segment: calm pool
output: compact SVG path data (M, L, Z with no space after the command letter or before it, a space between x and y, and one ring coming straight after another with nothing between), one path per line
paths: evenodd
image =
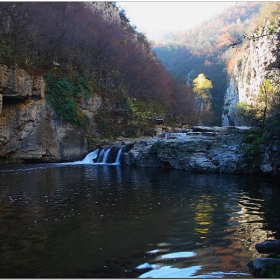
M191 173L179 170L150 168L138 168L104 165L31 164L33 165L0 165L0 277L5 278L10 277L85 278L113 277L118 278L150 277L171 278L253 278L245 264L254 258L262 256L255 251L255 244L263 241L268 237L279 238L280 226L280 196L279 179L272 178L216 174Z

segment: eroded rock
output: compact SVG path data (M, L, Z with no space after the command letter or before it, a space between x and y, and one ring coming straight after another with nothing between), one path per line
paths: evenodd
M88 153L84 130L75 124L62 121L50 107L44 96L45 84L43 77L35 77L31 76L25 71L16 67L10 68L4 65L0 65L0 162L17 162L34 160L46 162L69 161L84 157ZM82 100L82 109L91 119L100 105L99 97L94 96L86 100ZM91 132L93 130L91 125Z
M0 93L4 99L7 98L21 100L29 96L35 98L44 98L45 82L42 76L30 76L26 71L15 66L10 68L5 65L0 65Z
M133 165L151 167L158 167L171 166L176 169L181 169L193 171L216 172L227 172L232 173L236 171L237 156L235 151L230 150L226 151L223 148L223 143L217 144L215 138L199 136L187 136L185 137L178 137L178 139L159 139L155 142L149 142L143 141L137 142L132 145L130 150L124 153L124 163L128 165Z
M274 174L279 174L280 170L280 166L278 142L273 144L272 147L266 149L256 158L248 158L244 153L248 144L241 143L244 133L250 128L246 127L236 128L231 127L229 128L222 128L217 136L190 136L166 138L154 138L153 141L136 141L125 148L123 155L123 163L127 165L132 165L146 167L164 167L169 166L177 169L181 169L191 171L250 174L260 172Z

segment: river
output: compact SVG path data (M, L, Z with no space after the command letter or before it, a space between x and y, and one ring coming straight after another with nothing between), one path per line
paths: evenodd
M255 251L255 244L271 237L279 239L280 196L279 179L271 177L192 173L181 170L153 168L139 168L99 164L34 164L18 165L1 165L0 170L0 241L1 247L0 274L2 278L28 277L67 278L99 277L114 278L158 277L163 278L253 278L245 264L254 258L262 256Z

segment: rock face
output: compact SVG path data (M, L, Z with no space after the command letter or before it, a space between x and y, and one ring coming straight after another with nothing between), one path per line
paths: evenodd
M190 171L235 173L237 170L237 160L238 158L233 148L224 147L227 145L217 144L217 139L209 139L208 137L198 136L187 136L186 139L175 139L167 140L163 139L158 141L155 143L144 142L136 143L129 152L123 153L123 160L126 165L134 165L144 167L172 167L176 169L182 169Z
M45 82L42 76L34 77L27 75L26 71L19 68L15 66L9 69L6 65L0 65L0 114L3 106L3 98L18 101L22 100L28 97L37 98L39 99L44 98L44 94Z
M169 167L191 171L231 173L239 173L248 174L260 172L261 173L280 174L280 161L278 160L280 153L280 146L274 144L274 152L272 152L273 147L268 147L255 161L254 157L251 159L244 155L244 151L247 145L241 142L245 132L249 127L223 127L213 136L193 136L173 137L172 139L158 138L153 138L149 140L136 142L127 144L123 150L123 164L145 167ZM209 131L206 127L207 133Z
M43 77L35 77L31 76L24 70L15 67L11 68L1 65L0 68L0 99L2 104L0 114L0 162L15 162L33 160L47 162L66 161L81 158L88 152L84 131L76 125L64 122L57 118L55 113L50 107L44 96L45 84ZM101 100L96 96L92 96L91 98L82 100L81 107L88 116L92 117L101 104Z
M31 76L25 70L20 69L16 66L10 67L0 64L0 163L7 162L18 162L32 160L47 162L65 161L78 159L84 157L88 152L89 146L86 139L88 136L92 138L97 138L96 125L93 120L90 123L89 128L86 132L80 127L74 124L62 121L57 117L45 98L45 82L42 76ZM111 2L85 2L84 4L90 6L94 12L99 12L106 21L121 25L122 21L118 8ZM100 97L95 94L90 97L84 97L80 105L83 112L91 121L102 102Z
M249 105L254 105L256 101L256 98L260 92L260 87L266 78L271 74L271 70L266 67L272 65L277 60L276 53L278 43L277 35L273 35L265 36L266 32L261 34L256 34L257 39L249 41L246 47L245 52L242 58L238 60L230 76L229 86L225 95L225 98L222 119L222 126L233 126L244 125L242 119L236 114L237 110L237 102L245 102Z
M48 162L71 161L83 158L89 151L89 145L86 140L86 134L84 130L74 124L61 121L49 105L44 95L45 83L43 77L32 77L25 71L16 67L10 68L0 65L0 97L1 102L0 125L0 162L20 162L33 161ZM258 163L254 158L250 159L244 157L242 150L246 149L246 144L241 144L244 133L249 127L192 127L192 131L185 129L185 133L170 133L166 138L154 137L149 140L137 141L126 144L123 150L122 164L149 167L164 167L168 166L178 169L193 171L233 173L249 173L253 171L274 174L280 174L280 141L276 139L271 147L266 147L258 157ZM93 95L89 98L85 97L81 101L81 109L91 120L102 103L101 98ZM91 135L95 135L93 121L89 128Z
M109 21L107 22L112 22L116 24L121 24L121 19L120 17L118 8L110 2L107 2L102 1L98 2L85 2L85 4L91 7L93 11L95 11L100 12L104 20Z

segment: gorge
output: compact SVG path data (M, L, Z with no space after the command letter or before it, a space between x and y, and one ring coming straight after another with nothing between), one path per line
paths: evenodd
M16 68L12 69L2 65L0 69L2 108L0 116L0 144L0 154L2 162L50 162L73 161L83 158L91 150L99 147L90 147L82 128L74 124L63 121L56 117L55 113L45 99L44 90L45 85L43 77L31 77L26 71ZM159 125L155 127L154 137L146 137L148 140L111 141L111 145L124 147L121 164L151 167L164 167L168 166L178 169L194 171L236 173L247 173L261 172L267 174L279 174L279 154L280 144L278 139L274 139L271 145L265 147L255 155L245 155L244 151L251 145L247 143L242 143L247 127L226 126L222 127L193 127L193 129L177 128L177 132L182 132L180 136L173 136L169 133L171 139L165 139L164 134L173 129ZM101 105L101 99L96 96L82 99L81 107L85 113L92 116ZM237 103L232 102L230 106L235 107ZM193 134L201 134L196 136Z
M218 121L209 109L204 111L191 87L192 70L181 79L168 72L158 59L144 35L131 26L123 11L119 11L114 2L71 2L67 3L41 2L16 3L0 2L0 9L0 184L0 243L2 255L0 262L0 276L10 278L57 278L116 278L156 277L187 278L251 278L252 270L262 270L259 258L262 254L255 250L255 244L273 238L280 239L280 192L278 182L280 171L280 124L279 104L279 29L268 23L256 37L246 37L236 57L229 51L230 61L235 61L231 72L217 64L201 34L197 33L201 40L192 39L202 48L181 52L200 63L198 69L208 69L223 86L228 83L227 91L219 92L219 87L213 91L213 98L208 98L214 105L215 113L219 112ZM242 24L250 25L245 17L228 24L238 29ZM244 108L261 108L261 115L250 115ZM272 109L267 105L276 100L278 104ZM222 25L223 32L219 38L230 29ZM245 9L238 7L236 14ZM202 122L197 117L201 112ZM220 101L225 94L224 104ZM267 122L272 115L272 122Z
M211 172L242 173L249 174L254 173L279 174L279 139L275 136L269 143L261 144L256 150L251 139L258 137L258 131L247 135L243 126L250 126L254 125L237 114L239 102L246 102L250 106L256 104L260 89L265 80L272 75L276 80L280 73L277 67L278 31L271 34L265 33L270 24L268 23L265 30L260 33L257 39L248 41L243 52L230 75L229 86L225 96L222 119L222 127L202 128L203 135L197 135L200 128L193 126L192 134L184 125L175 124L171 127L163 124L150 126L146 131L142 129L137 132L137 122L146 115L137 111L137 104L133 98L129 99L130 108L138 118L130 120L139 139L134 138L122 143L120 136L129 132L130 127L125 128L127 109L114 108L115 99L109 101L96 90L89 93L82 93L78 100L76 116L71 116L74 121L69 121L60 116L50 101L50 88L44 74L33 74L15 64L9 66L2 61L0 65L0 163L41 162L67 162L80 160L95 149L111 146L123 147L121 164L127 165L153 167L171 167L185 170ZM90 9L101 11L103 19L109 22L114 22L118 25L123 25L124 17L113 4L103 3L90 5ZM104 138L99 129L109 127L102 114L107 114L106 118L120 127L117 137L112 134ZM180 136L173 139L166 139L165 134L176 132L186 133L184 137ZM117 87L111 73L106 79L111 88ZM82 117L88 120L87 127L80 126L77 120ZM53 61L51 67L60 68L60 64ZM60 79L56 84L63 83L67 86L66 80ZM141 141L141 137L152 140ZM68 106L75 106L69 103L65 107L66 111ZM125 25L126 31L130 25Z

